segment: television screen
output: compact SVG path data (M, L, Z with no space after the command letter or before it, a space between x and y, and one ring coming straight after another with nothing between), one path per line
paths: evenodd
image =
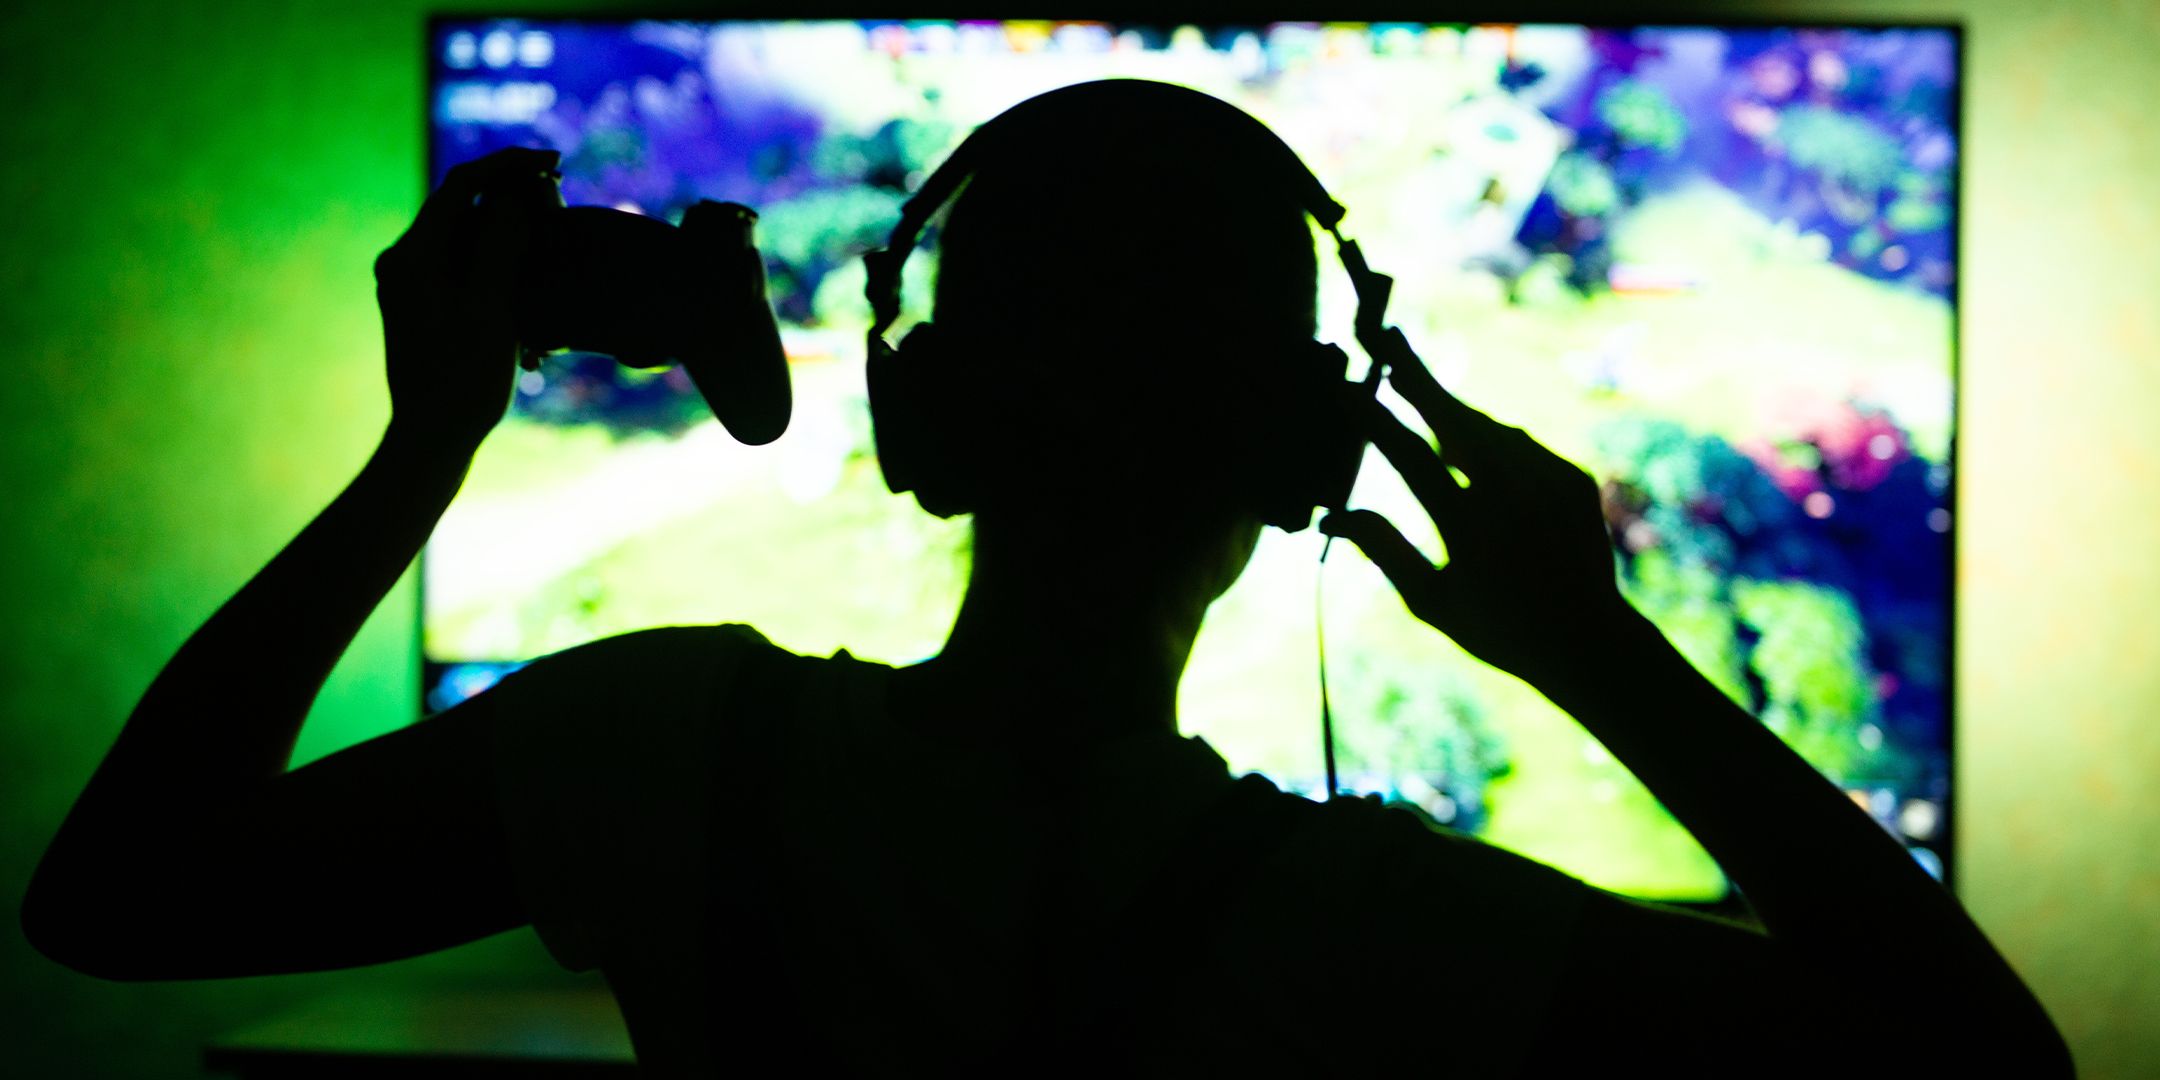
M914 663L939 649L966 579L965 520L935 520L881 483L863 380L863 253L882 244L908 192L976 125L1028 96L1080 80L1129 75L1189 85L1237 104L1278 131L1350 210L1344 228L1397 283L1391 314L1445 384L1587 468L1602 484L1625 593L1712 680L1849 793L1939 876L1948 850L1958 37L1951 29L1395 25L1131 26L1081 22L652 22L440 20L430 29L432 172L511 144L561 150L564 197L673 220L699 198L753 205L796 392L793 426L777 443L752 449L730 440L680 372L627 370L599 356L559 356L520 378L511 415L491 438L424 558L424 639L430 707L449 706L531 658L613 633L660 625L745 621L792 651ZM1483 666L1410 616L1376 570L1345 544L1320 567L1320 536L1269 531L1240 583L1210 613L1180 693L1183 729L1292 791L1323 794L1315 631L1324 617L1343 781L1615 890L1656 898L1710 900L1727 891L1716 865L1600 745L1521 682ZM1401 481L1374 457L1353 500L1431 536ZM1323 263L1322 339L1350 342L1348 280ZM909 266L905 324L926 314L934 242Z

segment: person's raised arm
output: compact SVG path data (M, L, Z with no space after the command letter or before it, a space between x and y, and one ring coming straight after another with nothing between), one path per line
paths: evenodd
M1811 973L1811 985L1829 986L1872 973L1895 972L1899 1019L1914 1042L2001 1064L2018 1075L2068 1075L2068 1052L2042 1008L1952 896L1863 811L1699 673L1620 595L1595 480L1518 429L1502 425L1448 394L1412 356L1392 364L1390 384L1414 406L1438 438L1439 450L1374 401L1358 402L1372 439L1434 518L1449 560L1436 568L1382 516L1363 509L1330 515L1320 529L1355 542L1399 589L1411 612L1487 662L1521 677L1573 716L1633 772L1714 857L1758 913L1782 964ZM1824 1026L1823 1039L1841 1038L1836 1026Z
M458 489L483 438L501 418L509 402L517 356L508 303L526 229L514 210L475 207L478 192L509 175L553 169L552 152L508 150L453 168L406 233L375 264L393 414L380 444L359 474L333 502L188 640L148 688L46 852L24 903L26 931L47 933L79 902L140 878L142 861L163 855L216 814L246 799L285 772L302 723L331 668L422 547Z

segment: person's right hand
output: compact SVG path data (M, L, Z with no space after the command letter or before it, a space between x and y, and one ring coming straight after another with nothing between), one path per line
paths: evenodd
M1447 550L1447 562L1436 567L1383 516L1365 509L1334 513L1320 521L1321 532L1351 540L1385 573L1416 617L1440 630L1478 658L1538 685L1563 672L1570 653L1593 648L1628 608L1617 587L1613 554L1596 483L1586 472L1549 451L1521 429L1507 426L1456 399L1407 351L1390 365L1389 382L1416 410L1440 441L1436 449L1368 395L1354 398L1365 432L1402 476L1436 525Z
M427 443L467 451L474 449L507 411L520 354L514 323L515 290L530 241L531 210L508 196L481 200L482 194L541 181L556 168L558 153L512 147L451 167L439 188L427 198L410 228L375 261L377 291L383 322L393 427Z

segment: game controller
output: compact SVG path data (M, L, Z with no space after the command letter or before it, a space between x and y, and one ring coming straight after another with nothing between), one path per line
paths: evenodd
M701 201L686 209L680 225L608 207L563 205L558 174L551 171L491 186L479 201L513 200L533 211L532 258L522 272L514 320L520 345L530 365L546 353L568 350L608 355L627 367L648 368L679 364L728 432L743 444L760 445L780 437L788 424L793 403L787 362L766 290L765 266L754 240L755 211L738 203Z

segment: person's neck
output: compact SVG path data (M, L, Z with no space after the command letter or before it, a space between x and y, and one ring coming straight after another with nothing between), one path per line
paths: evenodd
M1012 545L978 535L971 580L948 641L938 656L912 669L914 704L928 719L939 713L1014 731L1085 741L1146 731L1175 732L1177 687L1208 603L1167 586L1150 571L1144 537L1078 536L1067 530L1066 541Z

